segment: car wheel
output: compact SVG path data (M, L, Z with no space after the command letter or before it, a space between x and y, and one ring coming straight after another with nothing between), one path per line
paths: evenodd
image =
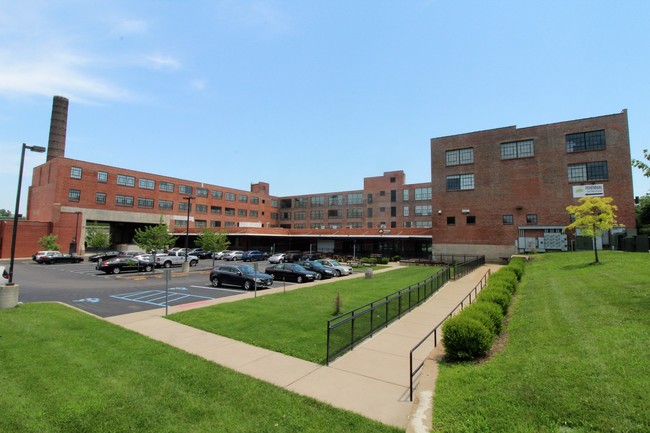
M116 267L112 269L112 273L115 274L119 274L121 271L122 270L118 267Z
M152 266L150 265L146 265L144 269L145 269L145 272L151 272L152 270Z
M323 276L319 273L317 273L315 277L315 280L320 280L322 277Z
M190 263L190 267L196 266L198 263L199 262L195 260L191 260Z
M246 280L243 285L243 289L249 291L247 290L251 290L253 286L250 280Z
M299 283L303 283L303 277L299 275L300 276L297 276L296 282Z
M165 263L164 261L164 266L165 268L169 268L171 267L171 263L170 261L166 261Z
M221 287L221 283L218 277L213 277L211 280L212 286L215 287Z
M341 276L341 272L339 270L335 270L335 273L336 277L340 277Z

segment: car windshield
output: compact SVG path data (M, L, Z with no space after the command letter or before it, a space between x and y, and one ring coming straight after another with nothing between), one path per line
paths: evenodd
M324 265L318 262L310 262L310 264L313 268L317 269L321 269L324 268Z
M251 275L255 274L255 272L254 268L250 266L243 265L237 268L241 271L242 271L243 274L247 275Z
M331 265L336 266L341 266L339 262L335 260L330 260Z

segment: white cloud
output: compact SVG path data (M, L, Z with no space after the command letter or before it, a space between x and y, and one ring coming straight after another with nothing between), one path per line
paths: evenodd
M145 60L148 66L154 69L169 69L174 70L180 68L180 62L171 56L159 54L145 56Z
M128 34L144 34L148 32L149 26L148 22L140 19L122 19L115 24L114 34L115 33L121 36Z

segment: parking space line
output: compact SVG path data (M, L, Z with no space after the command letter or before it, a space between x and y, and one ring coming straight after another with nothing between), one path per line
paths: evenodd
M147 290L149 291L136 292L114 295L109 296L112 298L128 301L143 303L156 306L163 307L166 305L165 301L167 297L166 291L162 290ZM184 294L176 292L169 292L168 300L169 304L187 299L188 298L196 298L204 300L210 300L214 298L190 294Z
M189 286L191 287L198 288L206 290L222 291L229 292L240 292L244 293L248 291L240 289L233 288L229 289L225 288L217 288L210 286L200 286L192 285L194 286Z

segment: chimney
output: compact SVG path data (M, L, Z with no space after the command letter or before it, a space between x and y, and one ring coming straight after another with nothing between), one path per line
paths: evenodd
M65 147L67 127L68 108L69 102L67 98L60 96L54 96L53 101L49 138L48 144L47 161L57 157L65 157Z

